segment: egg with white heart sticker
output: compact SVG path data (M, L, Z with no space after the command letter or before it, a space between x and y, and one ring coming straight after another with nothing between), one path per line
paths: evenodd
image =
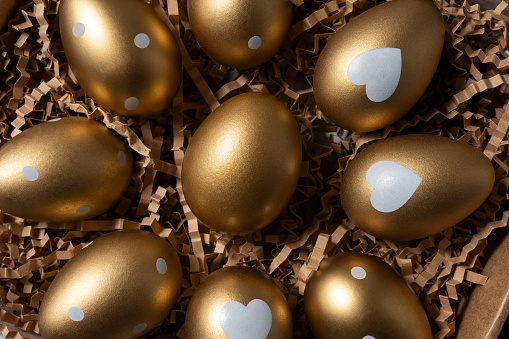
M289 307L283 294L272 278L253 268L235 266L223 268L214 272L199 285L188 306L184 328L185 338L192 339L279 339L292 338L292 321Z
M338 31L327 43L320 55L315 70L313 87L317 105L324 115L338 126L350 131L363 132L380 129L393 123L404 116L424 93L434 74L440 59L445 34L444 23L440 12L432 2L425 0L394 0L374 7L355 18Z
M477 209L490 194L495 178L495 172L489 159L479 150L455 140L432 135L405 135L386 139L370 145L360 152L346 167L341 186L341 202L346 213L360 229L379 238L396 241L418 239L441 231L459 222Z
M346 338L367 339L432 339L432 332L426 314L419 300L403 278L380 258L365 254L349 252L332 256L322 262L318 271L313 274L307 283L304 293L304 305L308 323L316 339Z

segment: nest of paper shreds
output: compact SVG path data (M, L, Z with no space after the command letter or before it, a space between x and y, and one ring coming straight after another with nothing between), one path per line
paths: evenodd
M277 55L259 67L240 72L220 65L205 55L194 38L187 16L187 0L167 0L157 9L177 33L185 70L182 89L162 118L141 120L119 117L95 104L80 87L67 63L60 39L58 20L59 1L33 0L10 21L8 32L1 37L0 62L0 127L2 144L33 125L52 118L78 115L98 120L127 139L135 154L135 169L131 185L119 203L105 214L92 220L60 224L30 221L0 212L1 262L0 273L2 306L0 320L13 326L38 333L37 313L45 291L64 264L88 242L106 232L118 229L145 229L166 238L179 252L184 269L182 292L173 310L162 324L144 338L175 338L184 323L186 308L201 278L224 266L243 265L259 268L276 279L286 296L293 314L295 338L312 338L304 316L303 295L307 279L325 257L346 251L362 252L381 257L405 278L423 303L436 339L454 335L456 313L460 299L465 298L476 284L483 284L490 278L482 275L483 253L493 230L508 225L509 152L507 133L509 126L509 88L508 17L503 13L508 4L502 1L495 10L481 11L478 6L435 0L446 22L446 34L443 54L435 76L422 98L402 120L382 130L369 133L350 133L336 127L322 117L313 97L312 78L316 61L328 38L357 15L383 1L351 0L291 0L294 5L292 27L287 40ZM287 208L269 226L251 235L234 237L212 231L198 221L186 205L179 177L186 147L194 131L213 109L235 95L250 91L263 91L271 94L289 106L299 124L303 142L303 164L298 186ZM491 160L496 172L495 185L487 201L466 219L438 234L415 241L395 243L376 238L358 229L346 216L340 202L339 191L345 166L368 143L397 135L419 133L441 135L480 148ZM0 325L3 336L16 334ZM152 1L156 9L159 1Z

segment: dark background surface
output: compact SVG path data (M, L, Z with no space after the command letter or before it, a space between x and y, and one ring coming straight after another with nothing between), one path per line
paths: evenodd
M509 338L509 322L507 319L502 330L499 336L499 339L505 339Z

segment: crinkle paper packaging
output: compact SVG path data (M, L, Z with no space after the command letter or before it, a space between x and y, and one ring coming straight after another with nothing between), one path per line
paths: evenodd
M352 134L337 128L323 118L315 103L311 86L314 67L319 54L329 37L360 13L383 1L353 0L291 0L294 6L291 32L278 54L260 67L242 71L226 68L206 57L195 40L187 16L187 0L152 1L154 8L178 37L185 72L180 92L161 118L147 120L129 119L116 116L99 106L82 90L67 63L62 48L58 26L59 0L32 0L12 16L0 46L0 128L1 144L41 121L63 116L81 116L100 121L127 139L135 154L135 170L130 187L117 205L105 214L92 220L61 224L28 221L0 212L1 298L0 322L38 333L37 313L44 293L61 267L86 244L103 233L118 229L146 229L167 239L179 252L184 268L182 292L176 306L161 325L144 338L185 338L185 310L201 278L223 266L242 265L255 267L275 277L288 300L294 319L294 338L307 338L311 336L304 317L302 298L307 279L325 257L345 251L364 252L381 257L404 276L423 304L436 338L450 337L455 334L458 304L467 298L474 286L486 284L489 277L481 274L485 261L483 250L489 245L491 231L508 225L509 149L509 107L508 2L502 1L492 10L482 10L478 5L458 4L451 0L434 0L446 23L446 39L441 61L431 84L417 104L402 120L380 131ZM267 227L251 235L233 237L211 231L195 218L186 204L180 181L181 166L187 143L202 120L217 106L235 95L250 91L262 91L273 95L289 106L298 122L302 136L304 154L299 184L287 209ZM419 240L397 244L372 237L356 228L343 211L338 194L345 166L367 143L393 136L412 133L442 135L481 149L491 161L496 171L495 186L486 202L466 219L441 233ZM3 336L24 336L1 325Z

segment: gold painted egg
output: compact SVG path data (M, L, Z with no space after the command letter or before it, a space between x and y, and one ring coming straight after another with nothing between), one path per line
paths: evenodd
M237 96L222 104L205 119L192 137L184 157L182 172L182 186L185 197L190 208L197 218L213 230L235 234L245 234L253 232L266 226L278 216L287 205L296 187L300 171L302 155L300 134L297 123L288 108L271 95L260 93L246 93Z
M59 12L61 38L68 62L80 84L91 98L101 105L119 115L133 117L146 117L156 114L168 106L180 87L182 76L181 57L177 42L169 29L150 6L142 0L62 0Z
M425 91L433 76L440 59L445 34L444 23L440 12L431 1L423 0L395 0L377 6L359 15L333 36L322 51L317 62L314 77L314 93L319 109L336 125L347 130L361 132L376 130L391 124L404 116L418 100Z
M244 69L260 65L270 59L281 47L288 33L291 23L292 3L288 0L258 0L254 1L248 0L188 0L189 21L194 34L201 47L209 57L222 64L233 68Z
M133 170L133 162L131 150L125 139L109 129L100 122L78 117L69 117L42 123L28 129L0 147L0 209L8 213L31 220L55 222L67 222L88 219L104 213L120 199L130 183Z
M120 230L102 236L86 246L65 264L53 281L44 296L39 313L39 323L42 336L49 339L96 339L100 338L117 339L137 338L158 325L171 310L180 292L182 279L182 269L177 253L169 243L151 232L135 230Z
M345 211L360 229L379 238L397 241L417 239L439 232L459 222L477 209L489 195L495 181L495 172L489 159L476 148L448 138L431 135L405 135L386 139L372 144L362 151L348 164L343 177L341 189L341 201Z
M291 312L283 293L270 276L252 268L235 266L223 268L214 272L199 285L188 306L185 327L186 339L291 339L293 335Z
M316 339L348 339L352 338L365 339L433 339L428 319L420 302L403 278L388 265L378 258L364 254L351 252L332 256L322 262L318 271L313 274L306 286L304 296L304 303L307 320Z

